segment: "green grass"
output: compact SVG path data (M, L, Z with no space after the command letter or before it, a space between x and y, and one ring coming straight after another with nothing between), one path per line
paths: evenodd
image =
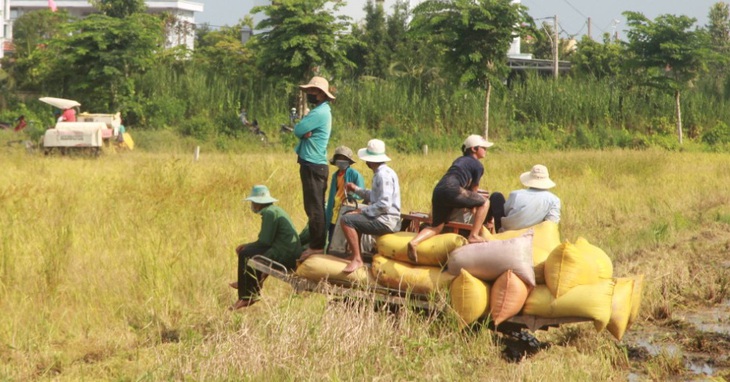
M373 309L371 301L355 307L329 301L324 295L294 294L287 285L271 279L265 283L263 302L235 315L225 310L236 298L227 283L235 277L235 245L255 239L260 222L242 201L252 185L265 182L300 229L306 223L294 153L278 146L260 148L239 142L241 149L219 154L205 148L198 163L193 161L193 142L171 140L169 148L164 134L148 138L158 139L161 151L108 154L98 159L28 156L18 147L8 148L0 141L0 210L0 373L0 380L373 380L625 380L631 367L659 380L682 371L676 357L664 356L639 364L627 359L621 347L605 332L596 334L591 324L571 325L539 335L554 345L520 364L509 364L500 357L499 338L486 329L460 333L450 312L434 318L407 310L395 315ZM482 187L505 192L520 187L518 176L538 162L547 165L563 203L562 238L574 241L581 235L605 250L614 261L616 276L646 274L644 301L636 331L658 319L658 311L670 315L690 305L715 303L727 297L728 273L719 264L727 253L730 173L727 154L626 150L522 153L503 148L491 151L484 161L486 172ZM458 153L433 151L426 156L402 153L389 148L393 168L400 174L404 211L429 211L431 189ZM371 173L361 162L355 165L369 181ZM142 134L134 138L143 149L148 137ZM354 150L365 145L363 141L346 141Z

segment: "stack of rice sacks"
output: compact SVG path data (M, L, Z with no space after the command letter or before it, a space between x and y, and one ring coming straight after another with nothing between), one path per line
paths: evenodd
M349 261L327 255L312 255L298 267L296 273L311 280L324 280L335 283L342 282L367 286L376 284L406 292L425 294L449 292L451 306L459 318L462 328L487 315L497 325L520 313L548 318L573 317L592 319L597 330L608 329L613 336L620 340L637 317L640 308L643 276L614 278L612 262L606 253L583 238L579 238L574 244L567 241L561 243L558 225L551 222L544 222L529 228L492 235L483 230L482 234L489 242L469 244L463 236L451 233L436 235L418 245L418 260L416 264L407 257L407 244L417 234L410 232L401 232L380 236L377 240L378 254L374 256L370 272L365 266L350 274L341 273Z
M451 253L468 243L467 239L460 235L453 233L439 234L424 241L418 245L418 258L416 263L409 259L407 253L408 244L417 234L409 232L400 232L381 236L377 238L377 248L378 254L374 256L371 269L373 276L378 284L389 288L423 294L439 293L446 292L455 276L442 271L448 260Z
M643 285L643 275L631 277L614 277L612 262L603 250L589 243L586 239L580 237L573 243L566 241L554 248L545 260L543 268L545 284L536 286L525 303L523 314L554 318L561 317L577 317L593 319L596 330L600 331L607 328L614 337L621 341L624 334L637 318L641 301L641 293Z
M619 341L638 316L641 299L643 276L614 278L611 260L605 252L581 237L574 244L567 241L561 244L558 225L551 222L543 222L530 228L491 235L485 231L481 234L490 241L486 243L470 244L462 247L451 253L448 263L448 272L456 276L451 286L451 305L465 327L488 314L497 326L518 313L548 318L573 317L592 319L597 332L606 328Z
M533 267L534 259L534 247L540 241L535 239L535 229L530 229L499 237L486 234L489 242L469 244L452 252L447 265L447 272L456 277L451 286L451 306L459 318L462 328L483 317L490 316L496 326L516 315L521 311L530 292L537 284Z

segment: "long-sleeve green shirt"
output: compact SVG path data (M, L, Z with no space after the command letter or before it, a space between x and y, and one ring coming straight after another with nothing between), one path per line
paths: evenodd
M300 256L303 249L301 245L298 233L293 224L288 214L278 206L270 205L261 210L262 223L257 242L256 243L272 247L263 255L278 262L291 269L295 268L296 264L296 259Z

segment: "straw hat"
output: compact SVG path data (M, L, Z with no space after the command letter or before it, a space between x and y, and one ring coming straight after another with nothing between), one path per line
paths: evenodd
M327 95L329 99L333 100L336 98L329 91L329 84L327 80L322 77L316 76L311 79L309 83L305 85L300 85L299 88L305 90L311 88L316 88L321 90Z
M263 185L256 185L252 187L251 195L244 199L255 203L262 204L267 204L279 201L272 197L269 190L267 186Z
M339 155L346 157L350 163L350 164L354 164L356 162L353 158L354 155L352 150L349 147L345 146L340 146L336 148L334 153L330 160L330 164L334 165L335 163L335 158L338 154Z
M493 146L494 143L488 141L480 135L471 135L463 142L464 149L467 149L475 147L483 147L487 148Z
M551 188L555 186L555 184L549 177L549 173L547 167L539 164L532 167L531 171L521 174L520 180L523 185L527 187L546 190Z
M380 163L392 160L385 154L385 144L382 140L376 139L371 139L368 143L366 148L361 148L358 152L358 157L362 160L368 162Z

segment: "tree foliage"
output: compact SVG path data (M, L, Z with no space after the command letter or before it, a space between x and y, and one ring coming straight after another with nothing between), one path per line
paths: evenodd
M720 53L728 53L730 50L730 5L723 2L718 2L713 5L710 10L708 16L708 22L707 29L710 36L711 45L714 50Z
M578 44L575 52L571 57L572 66L570 71L575 75L589 75L597 79L614 78L620 74L626 53L624 46L618 42L611 39L609 34L604 34L603 43L600 43L585 35Z
M488 139L489 123L489 107L492 84L500 83L508 74L507 53L515 37L525 34L526 30L522 25L532 24L532 19L528 16L524 7L509 0L428 0L415 7L412 25L414 33L429 36L435 44L441 47L447 66L460 83L479 87L485 89L484 117L484 134Z
M123 18L128 17L136 13L142 13L146 10L145 0L91 0L92 5L99 10L103 14L115 18Z
M653 21L646 18L643 14L635 12L624 12L629 26L627 47L631 54L627 64L644 72L647 86L673 91L675 95L675 104L677 131L680 144L682 140L680 96L682 90L690 86L699 74L707 70L707 63L711 56L707 33L701 30L691 29L697 20L686 16L660 15Z
M412 28L417 33L430 35L435 43L441 46L448 66L462 83L475 85L484 88L489 83L499 83L505 77L508 70L507 63L507 52L514 38L523 34L525 30L522 25L531 20L524 7L518 4L513 4L508 0L428 0L415 7Z
M120 107L122 103L134 102L135 89L133 75L143 72L155 64L155 54L160 48L164 39L161 21L156 17L146 14L135 14L123 19L116 18L94 13L86 18L63 26L63 34L49 41L48 48L43 50L43 61L50 63L41 75L45 87L50 93L75 97L88 107L100 110L114 110Z
M70 21L70 16L66 11L52 12L47 9L23 14L13 24L13 42L15 46L15 51L12 58L8 57L2 66L8 70L10 76L17 87L28 90L37 89L42 86L40 74L46 71L51 62L43 59L43 52L51 39L63 37L63 32L61 27Z
M257 60L259 68L267 75L290 82L304 82L313 74L338 74L354 64L345 56L346 48L352 43L351 36L347 34L349 16L334 16L333 12L337 11L343 4L342 2L325 0L280 0L268 6L253 7L252 13L262 12L268 17L257 25L257 29L264 31L254 37L259 47Z
M706 63L711 55L707 42L707 35L700 30L691 29L697 20L686 16L660 15L653 21L646 18L643 14L635 12L624 12L629 26L627 48L633 54L628 62L632 66L642 69L646 72L648 80L647 84L653 87L675 90L684 88L702 72L706 70Z
M207 31L199 36L194 54L194 58L195 62L203 64L210 72L221 73L225 73L234 78L250 78L255 67L254 57L249 47L241 43L241 31L244 26L248 26L245 20L232 27L225 26L215 31Z

